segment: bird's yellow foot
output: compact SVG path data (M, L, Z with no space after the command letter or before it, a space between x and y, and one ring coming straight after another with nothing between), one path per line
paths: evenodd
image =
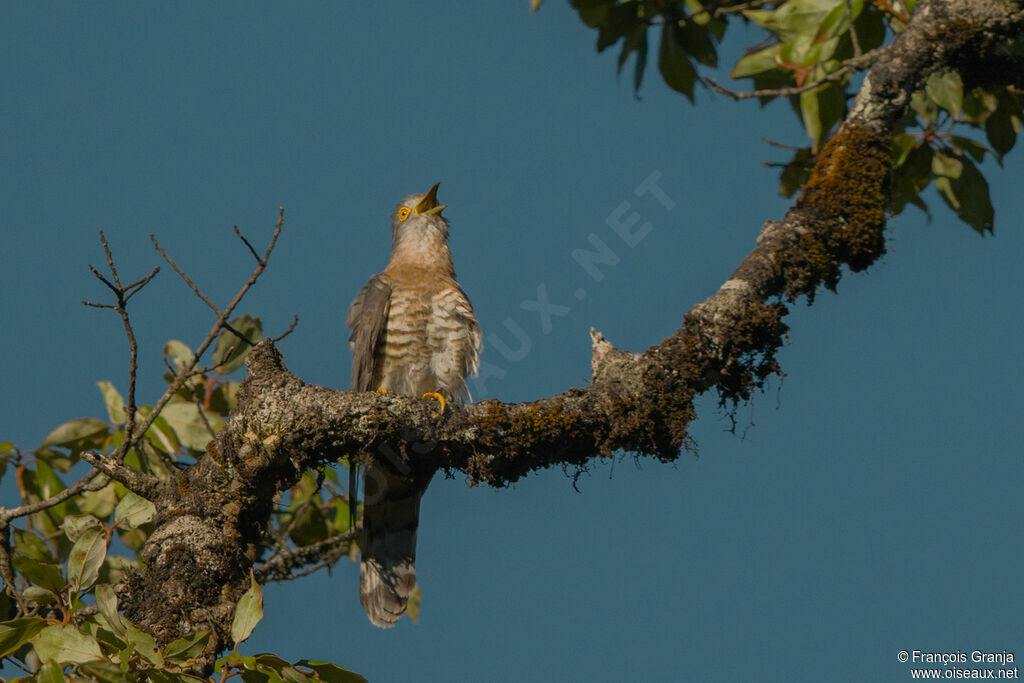
M440 393L434 392L427 392L421 397L425 399L428 398L434 399L440 402L441 410L442 415L445 410L446 405L446 401L444 397Z
M385 387L379 387L376 389L376 393L387 396L387 391Z

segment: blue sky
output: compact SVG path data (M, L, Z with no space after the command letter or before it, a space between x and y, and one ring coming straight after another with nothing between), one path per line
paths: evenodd
M550 0L536 16L520 3L9 3L0 29L3 227L0 236L2 438L31 449L59 421L103 413L97 380L126 384L126 344L116 317L78 303L104 296L85 264L103 262L96 229L105 230L125 278L140 277L160 262L148 239L152 232L207 293L225 302L249 273L250 258L230 230L236 222L257 245L269 238L279 204L286 206L286 227L269 269L243 306L276 335L298 313L300 326L281 346L291 370L308 382L347 389L350 359L342 319L353 294L387 261L390 210L399 199L441 181L456 267L485 331L484 361L501 372L474 386L475 396L521 402L588 382L592 325L622 349L641 350L673 333L687 308L714 292L753 245L761 224L786 210L765 160L783 160L762 138L802 145L803 135L786 104L763 109L700 92L696 109L661 84L653 68L638 100L614 74L614 54L595 55L594 36L560 0ZM692 431L700 452L669 466L626 456L596 465L574 485L559 470L539 473L506 490L467 489L461 477L435 479L423 504L417 565L424 596L421 622L381 632L368 623L358 603L356 565L265 590L267 618L242 650L340 662L375 681L902 680L910 676L897 651L1024 651L1022 560L1021 360L1021 156L1014 151L1003 169L985 163L997 212L995 237L980 239L929 193L935 219L911 212L890 222L889 254L866 274L845 277L836 294L793 306L789 344L780 356L787 376L738 412L739 433L705 396ZM160 346L173 337L195 346L212 322L209 311L165 268L132 309L140 347L140 400L151 402L162 388ZM620 257L597 282L570 257L594 235ZM607 224L623 201L652 228L631 248ZM540 289L564 310L547 329L528 307ZM675 206L670 210L634 189L654 171ZM528 351L502 355L501 343L517 348L509 324L526 332ZM736 27L726 56L759 39Z

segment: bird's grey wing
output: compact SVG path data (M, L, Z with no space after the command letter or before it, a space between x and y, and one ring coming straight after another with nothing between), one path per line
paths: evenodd
M377 388L372 386L375 368L375 351L384 329L387 320L392 288L382 275L378 274L373 276L357 295L351 305L346 316L346 326L350 329L349 346L353 354L352 375L352 391L372 391Z

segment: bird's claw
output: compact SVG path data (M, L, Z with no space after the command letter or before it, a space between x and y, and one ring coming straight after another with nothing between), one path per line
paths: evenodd
M439 393L435 392L427 392L421 397L425 399L430 398L439 401L441 408L441 414L445 413L446 401L444 396Z

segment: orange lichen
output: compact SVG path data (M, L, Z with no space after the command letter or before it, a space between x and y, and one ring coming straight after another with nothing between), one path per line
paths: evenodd
M855 272L865 269L885 252L884 228L887 186L891 160L888 138L853 124L844 127L826 143L798 200L788 219L803 228L799 235L776 250L774 256L784 278L786 295L792 300L803 294L812 299L819 284L833 291L839 280L843 263Z

